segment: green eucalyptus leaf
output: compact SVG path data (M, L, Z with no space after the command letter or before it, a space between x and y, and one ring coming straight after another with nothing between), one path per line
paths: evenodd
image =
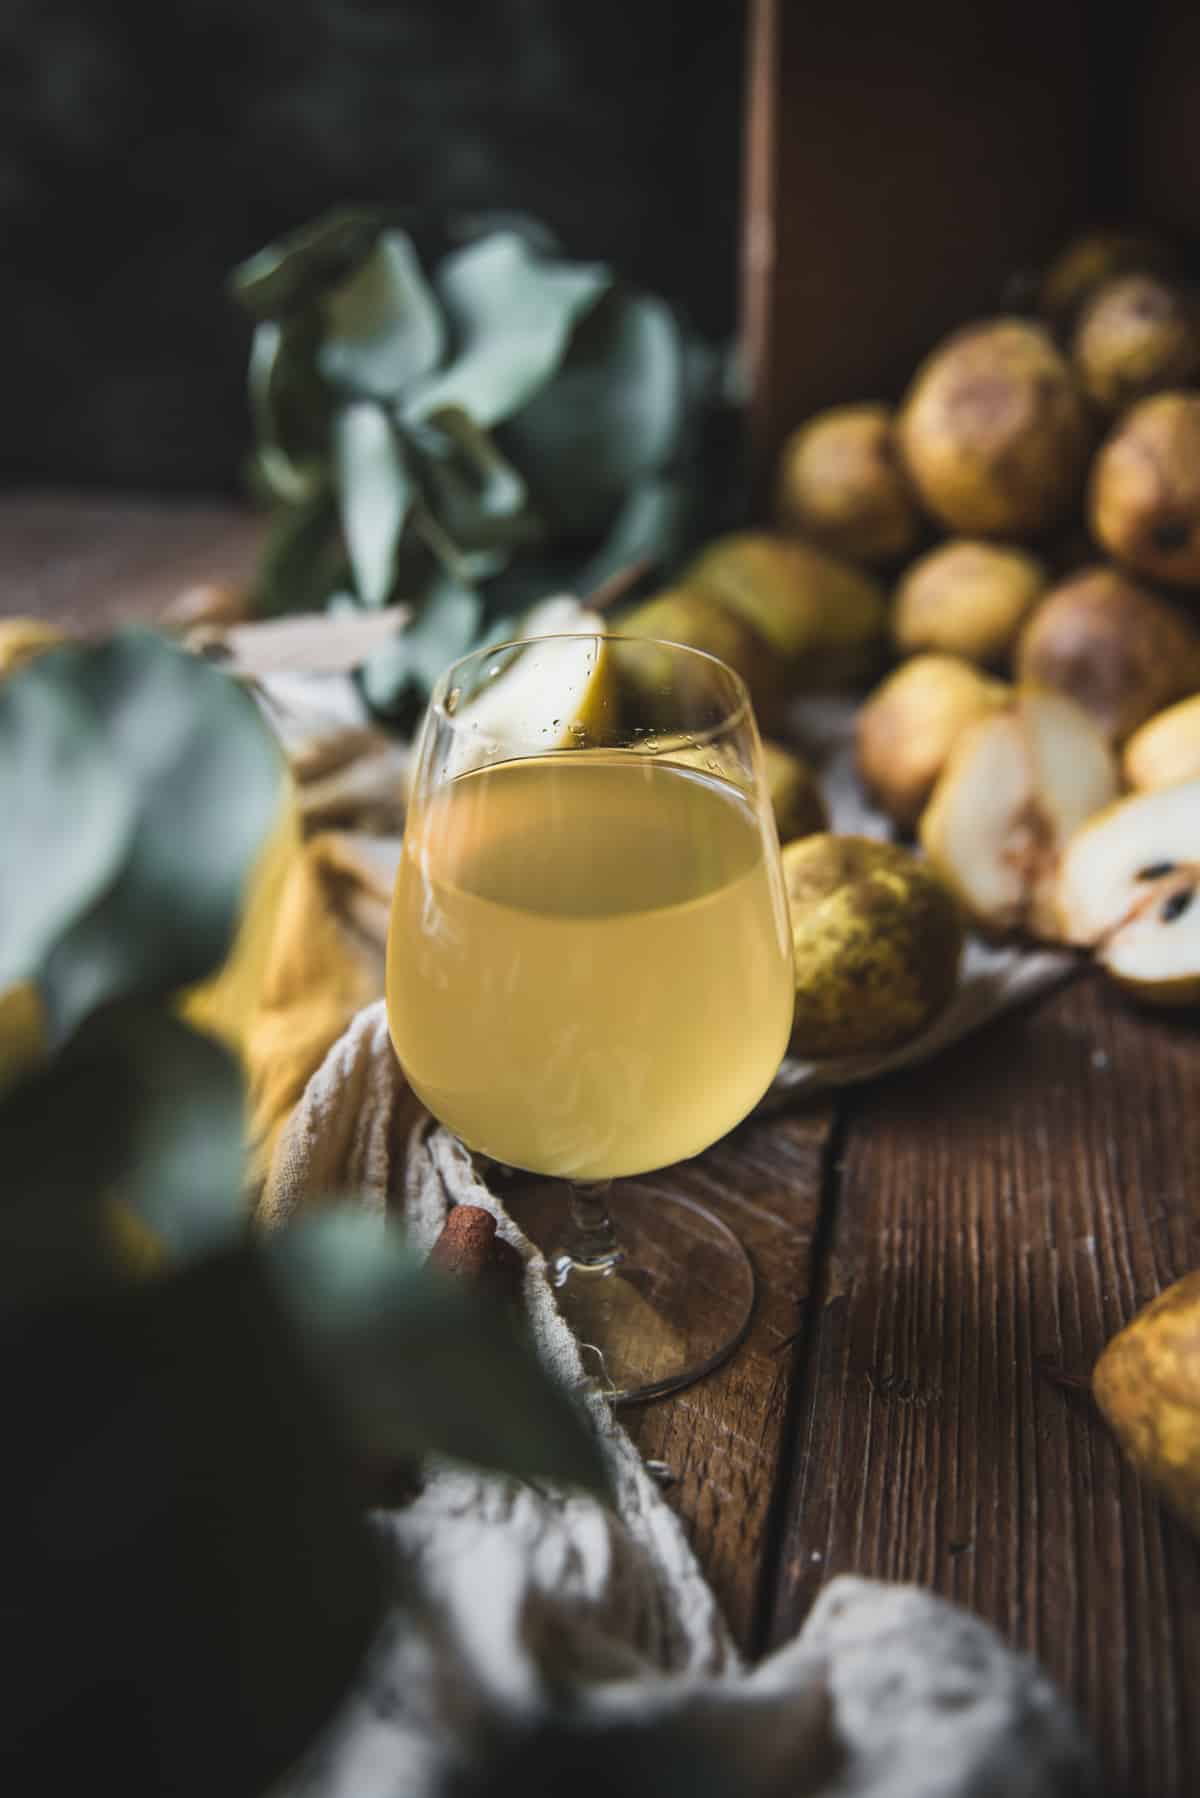
M479 632L483 608L479 592L442 574L433 578L419 616L408 628L375 652L362 670L363 689L369 704L379 713L388 714L403 710L414 689L425 697L442 671L472 647Z
M629 489L598 550L576 572L571 583L572 589L585 597L602 584L636 564L647 564L647 571L674 563L692 537L697 506L693 482L681 474L665 474L641 479Z
M435 510L423 498L413 503L411 514L413 533L445 577L455 583L468 586L486 577L505 565L508 559L506 551L495 549L471 549L456 542Z
M324 296L325 333L317 363L326 379L355 396L383 399L395 396L437 367L444 350L445 329L439 306L426 281L411 240L401 231L384 231L369 254L349 277Z
M331 487L323 486L308 497L293 504L282 505L275 509L259 559L250 596L251 609L257 616L276 616L283 613L323 609L329 594L349 580L349 569L339 526L337 506Z
M175 1265L240 1235L246 1223L242 1198L244 1093L240 1071L227 1051L164 1012L114 1007L88 1020L59 1056L0 1098L0 1146L6 1171L0 1198L0 1315L142 1276L152 1264Z
M312 310L282 322L267 320L257 325L252 339L248 375L248 393L258 446L258 470L271 497L289 502L306 500L318 493L324 481L332 405L330 393L315 369L320 324Z
M461 552L485 550L508 551L538 541L545 531L541 520L529 503L528 487L519 471L502 454L490 436L462 411L451 407L413 433L412 440L421 457L421 468L434 512Z
M292 232L248 258L233 270L228 284L233 297L256 319L279 319L305 306L362 261L369 253L387 218L377 209L346 209L331 212Z
M199 980L221 963L231 943L247 882L282 803L285 770L279 748L253 701L238 684L216 668L149 633L129 632L97 647L73 646L47 658L64 687L84 700L136 806L136 822L115 879L93 905L58 938L44 960L39 981L53 1041L61 1042L97 1006L124 995L164 993ZM73 799L60 787L45 801L74 814Z
M334 456L343 534L359 598L368 606L382 606L390 596L394 582L397 547L410 504L411 487L398 434L387 414L374 401L361 401L341 409L334 426Z
M501 446L526 475L536 496L548 505L563 528L581 533L601 528L634 483L666 467L679 451L689 419L689 394L683 337L671 308L657 298L620 289L611 293L577 328L568 355L552 381L536 394L518 415L507 420L500 435Z
M40 657L0 684L0 816L3 820L0 853L0 991L36 974L57 938L86 912L115 879L136 828L136 804L117 760L83 696L63 677L59 651Z
M445 258L437 272L435 285L456 335L457 351L447 367L419 382L403 403L404 417L415 424L452 407L466 412L484 430L522 409L552 376L562 360L578 322L611 287L613 276L605 266L551 262L536 255L524 238L508 230L475 242Z
M542 1477L606 1493L609 1481L593 1435L573 1401L546 1374L499 1309L421 1266L413 1251L381 1220L348 1208L314 1216L269 1238L263 1249L275 1287L302 1340L347 1408L365 1458L376 1463L436 1454L523 1478Z

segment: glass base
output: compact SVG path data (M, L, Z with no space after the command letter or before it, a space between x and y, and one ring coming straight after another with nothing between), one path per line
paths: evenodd
M755 1297L755 1272L746 1250L732 1230L715 1213L691 1198L629 1180L615 1185L606 1197L621 1253L614 1263L596 1268L581 1266L561 1253L567 1218L567 1193L557 1184L523 1196L512 1208L519 1222L548 1257L561 1311L580 1344L585 1369L614 1405L634 1404L663 1396L693 1383L721 1364L741 1342L750 1323Z

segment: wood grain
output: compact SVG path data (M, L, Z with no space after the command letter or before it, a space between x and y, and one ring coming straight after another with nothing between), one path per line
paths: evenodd
M771 1640L790 1634L825 1579L844 1570L924 1583L992 1620L1011 1641L1038 1655L1085 1715L1116 1778L1143 1798L1194 1795L1200 1758L1200 1548L1136 1482L1087 1396L1056 1384L1055 1371L1087 1376L1104 1343L1153 1295L1200 1260L1200 1042L1195 1025L1136 1012L1095 980L1086 980L1029 1014L1014 1016L932 1067L882 1084L853 1101L829 1257L821 1271L820 1312L799 1409L778 1565L772 1572Z
M230 503L121 497L41 490L0 496L0 616L32 615L83 632L105 630L124 623L154 619L187 587L204 582L239 584L250 576L264 527L261 519L247 508Z

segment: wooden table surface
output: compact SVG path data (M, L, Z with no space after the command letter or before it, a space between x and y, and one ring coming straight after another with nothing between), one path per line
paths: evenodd
M1141 1013L1088 976L926 1066L742 1129L671 1178L721 1211L743 1236L756 1260L764 1292L747 1344L707 1383L627 1417L643 1452L665 1460L677 1477L670 1492L739 1638L752 1655L786 1639L801 1623L821 1582L842 1571L919 1582L970 1607L1044 1663L1077 1705L1099 1744L1115 1791L1136 1798L1191 1798L1200 1788L1200 1546L1139 1486L1087 1396L1055 1376L1086 1376L1107 1339L1166 1284L1200 1263L1200 1035L1193 1020ZM0 616L29 612L86 625L152 615L190 581L242 579L253 561L257 528L234 507L27 493L0 499Z

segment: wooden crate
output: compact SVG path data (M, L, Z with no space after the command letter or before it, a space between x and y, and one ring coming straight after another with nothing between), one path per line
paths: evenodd
M1075 230L1098 221L1136 221L1188 240L1200 234L1200 111L1194 99L1200 65L1200 11L1191 0L1145 0L1139 8L1101 8L1096 0L869 0L816 7L799 0L750 0L743 250L743 339L751 388L750 449L760 497L783 435L808 412L833 402L896 395L926 349L957 323L1003 309L1020 277L1045 260Z

